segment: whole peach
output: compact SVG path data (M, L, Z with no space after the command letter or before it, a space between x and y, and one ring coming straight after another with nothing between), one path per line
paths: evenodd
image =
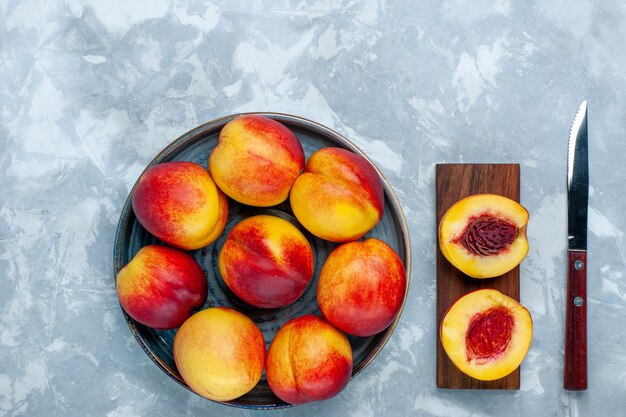
M241 299L251 305L262 308L275 308L287 306L295 301L303 294L313 275L313 254L309 242L298 228L286 220L275 216L265 215L257 215L246 219L237 224L231 231L219 254L218 265L221 276L228 287Z
M230 197L237 201L247 205L267 207L278 204L286 200L293 182L303 169L305 160L302 146L294 133L281 123L267 117L256 115L243 115L227 123L220 132L218 145L213 150L209 158L210 170L218 186Z
M287 403L297 404L328 399L339 393L348 384L352 371L353 364L352 349L346 336L323 319L313 315L306 315L288 321L278 332L269 347L266 364L266 374L268 383L274 394Z
M207 282L203 271L194 259L189 255L176 249L158 245L149 245L140 249L130 262L119 271L116 281L116 288L120 303L126 312L135 320L147 326L159 329L171 329L180 326L191 314L192 310L200 308L205 302L207 297Z
M173 349L176 366L183 379L194 392L209 399L217 401L229 401L239 397L250 391L259 381L263 372L266 350L262 332L252 320L243 314L230 308L216 307L203 310L195 314L185 321L175 335Z
M370 336L383 330L391 324L401 308L406 294L406 273L402 262L394 250L385 243L377 239L369 239L363 242L354 242L346 243L334 249L328 257L320 273L317 291L317 299L321 312L330 323L347 333L358 336Z
M227 199L216 186L208 171L198 164L184 161L175 161L158 164L146 171L140 179L132 197L133 210L140 224L149 232L164 242L182 249L191 250L201 248L215 241L224 229L228 213Z
M382 183L374 167L363 157L347 150L328 146L317 151L308 159L304 172L296 180L290 193L290 203L295 216L306 229L318 237L335 242L344 242L358 239L374 227L382 219L384 208L384 192Z

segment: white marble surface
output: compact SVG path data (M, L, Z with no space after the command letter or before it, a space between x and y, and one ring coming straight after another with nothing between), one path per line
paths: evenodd
M410 227L413 255L411 288L401 322L383 352L337 398L272 413L288 416L617 416L626 414L626 347L623 335L626 295L624 229L626 130L626 8L624 1L515 1L511 0L443 1L240 1L0 0L0 416L211 416L269 415L217 405L186 391L164 375L141 350L125 325L115 293L112 266L113 237L123 202L140 172L159 150L192 127L221 116L246 111L285 112L313 119L345 134L372 157L397 192ZM439 162L519 162L522 168L522 202L530 211L530 253L522 265L522 300L535 319L534 342L521 370L522 386L518 392L443 391L435 387L435 274L434 165ZM589 221L589 391L573 393L562 390L566 225L565 192L566 141L573 114L582 98L589 98L591 191Z

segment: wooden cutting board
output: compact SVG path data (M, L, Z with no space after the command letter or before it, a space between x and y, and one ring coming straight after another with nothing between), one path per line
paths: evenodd
M488 389L517 390L520 386L520 375L519 368L504 378L494 381L480 381L463 374L448 358L440 342L440 326L443 316L451 305L460 297L472 291L485 288L493 288L519 301L520 290L519 279L519 266L501 277L486 279L475 279L467 276L450 264L441 252L437 241L437 255L436 259L437 281L437 387L453 389ZM440 220L448 208L457 201L469 195L483 193L500 194L518 202L520 201L520 168L518 164L437 164L436 169L436 221L437 233Z

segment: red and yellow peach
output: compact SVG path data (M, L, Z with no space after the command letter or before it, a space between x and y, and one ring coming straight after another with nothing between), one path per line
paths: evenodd
M358 336L370 336L383 330L391 324L403 305L407 284L405 268L400 258L390 246L380 240L371 238L362 242L351 242L339 245L328 257L320 273L317 291L317 300L323 316L332 324L347 333Z
M451 206L441 219L439 229L439 245L442 253L448 261L466 275L476 278L489 278L503 275L519 265L528 253L528 245L526 230L529 215L527 210L515 201L500 195L490 194L475 194L462 199Z
M221 277L234 294L250 305L262 308L275 308L287 306L295 301L303 294L313 275L313 254L309 242L298 228L286 220L275 216L265 215L258 215L246 219L237 224L231 231L219 254L218 265Z
M290 196L291 207L298 221L313 234L321 238L336 242L344 242L358 239L374 227L382 219L384 207L384 192L382 183L374 167L363 157L347 150L328 146L317 151L308 159L304 172L298 177L293 185Z
M173 349L176 366L186 384L196 393L206 398L217 401L230 401L247 393L257 384L263 373L266 352L263 334L255 323L245 315L235 310L221 307L216 307L203 310L195 314L185 321L175 335Z
M243 115L227 123L220 132L218 145L214 149L209 158L209 167L215 181L221 190L235 200L247 205L266 207L276 205L286 200L293 183L304 167L305 158L301 144L292 131L275 120L260 115Z
M228 214L228 204L226 196L217 188L208 171L200 165L190 162L175 161L158 164L144 173L140 179L132 197L133 210L140 224L149 232L162 241L176 247L187 250L198 249L208 245L217 239L224 229Z
M159 329L171 329L180 326L191 314L194 309L198 309L205 303L207 296L207 282L203 271L195 260L189 255L176 249L158 245L148 245L139 250L129 263L119 271L116 281L116 289L121 306L133 319L147 326Z
M288 321L278 332L274 338L268 350L266 365L266 377L271 390L282 400L291 404L297 404L328 399L339 393L348 383L352 372L353 360L351 346L346 336L323 319L313 315L306 315Z

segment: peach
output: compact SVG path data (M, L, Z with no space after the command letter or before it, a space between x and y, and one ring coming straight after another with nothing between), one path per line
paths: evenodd
M226 196L217 188L208 171L196 163L181 161L173 161L159 164L151 168L142 175L132 196L132 206L139 223L149 232L162 241L176 247L187 250L199 249L214 242L224 229L228 214L228 204Z
M391 324L402 307L407 289L406 271L402 262L394 250L384 242L374 238L361 242L353 242L342 244L330 253L320 273L317 291L317 299L322 314L330 323L347 333L358 336L370 336L383 330Z
M288 221L275 216L265 215L257 215L244 220L233 227L219 254L218 267L222 278L231 291L248 304L262 308L275 308L287 306L297 300L305 291L313 275L313 254L309 242L299 229Z
M121 306L133 319L147 326L159 329L170 329L178 327L190 316L192 311L201 307L205 303L207 296L207 282L203 271L195 260L189 255L176 249L158 245L149 245L140 249L130 262L119 271L116 281L116 289Z
M374 227L382 219L384 207L384 192L381 180L374 167L363 157L344 149L332 147L319 149L309 157L304 172L297 178L291 190L290 201L293 212L300 223L309 231L320 238L336 242L343 242L357 240Z
M243 314L230 308L215 307L203 310L188 318L175 334L173 349L175 364L185 383L196 393L206 398L216 401L229 401L239 397L252 390L261 378L264 366L266 351L262 332L252 320Z
M526 228L529 216L527 210L518 203L501 195L489 194L476 194L460 200L451 206L441 219L439 229L439 243L442 253L450 263L465 274L475 278L489 278L503 275L519 265L528 253L528 241L526 235Z
M440 339L446 354L459 370L473 378L486 381L496 380L506 376L519 367L528 352L532 338L532 320L529 311L515 300L493 289L484 289L472 292L458 299L450 308L443 318L440 329Z
M219 188L236 201L247 205L265 207L276 205L286 200L293 183L304 167L304 153L301 145L294 133L281 123L267 117L256 115L243 115L227 123L220 132L218 145L213 150L209 158L210 170Z
M282 400L291 404L297 404L328 399L339 393L348 383L352 372L353 362L351 346L346 336L323 319L313 315L306 315L288 321L276 334L269 348L266 363L266 377L271 390Z

